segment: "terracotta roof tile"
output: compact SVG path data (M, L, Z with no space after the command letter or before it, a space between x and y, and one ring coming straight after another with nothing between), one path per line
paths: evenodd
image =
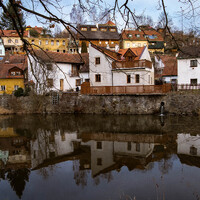
M161 34L159 33L155 30L146 30L142 31L136 30L124 30L121 35L123 40L138 41L147 41L147 38L149 42L150 41L164 41L164 40ZM136 36L139 35L139 37ZM148 36L148 39L147 37L145 36Z
M160 59L161 59L164 65L164 69L162 75L163 76L177 76L177 58L175 56L165 55L160 55Z
M129 48L137 57L133 60L139 60L141 56L141 55L143 52L145 47L139 47L135 48ZM121 53L122 55L123 57L124 55L127 51L129 49L120 49L118 53Z
M0 37L19 37L19 36L16 30L1 30L0 33ZM28 37L28 31L24 31L24 37Z

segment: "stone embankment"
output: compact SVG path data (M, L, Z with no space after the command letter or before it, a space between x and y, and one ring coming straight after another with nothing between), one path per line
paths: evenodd
M17 98L13 96L0 96L0 114L31 114L38 113L42 114L59 113L79 113L102 114L151 114L160 113L161 102L164 102L164 112L171 114L184 115L200 115L200 93L196 92L177 92L175 93L170 93L165 95L161 94L141 95L83 95L65 94L61 96L55 100L55 97L49 96L37 96L19 97Z

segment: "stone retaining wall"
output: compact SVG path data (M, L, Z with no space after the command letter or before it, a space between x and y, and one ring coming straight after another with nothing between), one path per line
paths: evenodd
M165 112L172 114L185 115L194 115L200 114L200 93L183 93L179 92L177 93L170 93L166 95L125 95L66 95L60 96L59 100L59 104L53 105L52 96L35 96L21 97L17 98L13 96L0 96L0 114L21 113L80 113L103 114L151 114L160 113L160 106L163 101L165 105ZM5 112L6 109L8 113Z

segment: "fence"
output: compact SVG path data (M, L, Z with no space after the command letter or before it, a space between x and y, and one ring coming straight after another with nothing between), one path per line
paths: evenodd
M177 85L177 90L200 90L200 84L194 84L196 85L192 84L181 84Z
M156 85L147 85L129 86L91 86L91 88L89 83L83 83L81 86L81 93L84 94L151 94L156 93L154 94L166 93L172 90L171 85L172 84Z

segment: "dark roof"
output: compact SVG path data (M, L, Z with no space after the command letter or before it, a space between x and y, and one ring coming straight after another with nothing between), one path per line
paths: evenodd
M78 29L80 33L78 35L79 39L98 40L120 40L120 36L117 30L117 27L113 25L98 25L98 29L96 25L78 25L77 29ZM87 31L81 31L81 28L87 28ZM97 28L97 31L91 31L91 28ZM115 28L116 30L115 32L111 32L110 29L112 29ZM106 31L102 31L99 29L104 28L106 29Z
M80 68L80 72L83 73L89 72L89 54L87 53L82 53L81 55L84 61L84 65Z
M188 47L183 47L180 52L177 58L180 59L195 58L200 58L200 46L186 46Z
M39 59L43 61L43 62L47 62L62 63L80 64L84 64L84 62L85 62L83 58L85 58L87 60L86 58L90 56L87 53L83 54L71 54L56 52L45 51L39 50L34 50L34 53L32 55L37 57Z
M154 41L156 42L152 42L156 44L152 44L150 43L148 47L150 49L163 49L164 47L164 42L160 41Z

